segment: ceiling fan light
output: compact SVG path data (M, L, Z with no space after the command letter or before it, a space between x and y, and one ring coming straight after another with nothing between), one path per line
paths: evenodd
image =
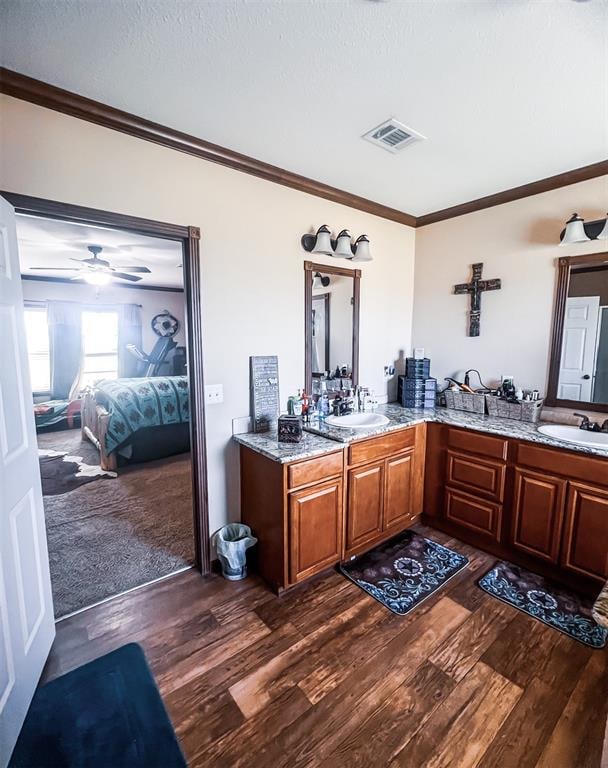
M84 275L83 274L83 279L89 284L94 286L101 287L105 286L109 284L111 280L111 275L105 272L101 271L91 271Z
M337 258L343 258L352 259L353 255L351 247L351 236L347 229L341 231L338 235L336 243L336 247L332 255Z
M588 241L590 239L587 235L584 228L584 220L575 212L566 224L564 235L561 241L560 245L566 245Z
M596 239L601 240L608 240L608 213L605 221L604 226L600 233L598 234Z
M316 238L314 247L312 251L313 254L322 255L326 255L333 256L333 250L331 242L331 234L329 229L326 225L322 225L318 230L316 234Z

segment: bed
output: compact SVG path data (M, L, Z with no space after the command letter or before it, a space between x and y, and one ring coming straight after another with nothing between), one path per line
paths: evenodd
M117 471L119 466L161 458L188 451L190 447L189 432L190 411L189 406L189 385L187 376L162 376L109 380L101 382L83 394L81 424L83 438L92 442L99 450L101 467L106 470Z

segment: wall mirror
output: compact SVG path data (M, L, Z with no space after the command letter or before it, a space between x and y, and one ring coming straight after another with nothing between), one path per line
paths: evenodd
M558 263L558 277L554 318L547 403L554 406L571 407L599 411L608 411L608 253L559 258Z
M305 383L307 392L317 395L325 390L330 397L341 391L353 388L358 382L359 334L359 303L361 271L306 262L304 263L305 277Z

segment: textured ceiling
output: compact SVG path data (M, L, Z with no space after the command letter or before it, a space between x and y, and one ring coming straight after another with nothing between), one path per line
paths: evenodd
M581 3L568 0L445 0L405 1L341 0L213 1L191 0L5 0L1 3L2 57L4 66L395 208L419 215L602 160L608 156L608 3L604 0ZM360 139L361 134L392 115L429 138L395 156Z
M142 275L138 285L147 286L183 288L183 277L181 244L175 241L149 237L123 231L25 215L17 215L17 228L21 271L23 275L70 278L76 275L68 272L56 271L47 268L78 268L78 264L72 259L83 259L91 257L87 245L100 245L104 248L99 258L109 261L112 267L127 266L147 266L151 273ZM120 285L125 281L118 280L113 284ZM42 270L31 267L47 267Z

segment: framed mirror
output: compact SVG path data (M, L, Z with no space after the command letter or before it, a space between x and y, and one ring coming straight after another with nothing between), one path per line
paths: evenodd
M305 381L306 391L314 395L326 391L330 397L341 390L354 388L358 382L359 354L359 304L361 271L334 266L329 266L306 261L304 265L305 281Z
M608 412L608 252L584 256L565 257L558 259L558 275L551 350L547 405L582 409Z

